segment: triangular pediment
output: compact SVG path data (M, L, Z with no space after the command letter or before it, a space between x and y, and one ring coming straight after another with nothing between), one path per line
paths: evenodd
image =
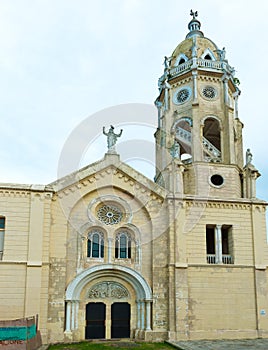
M106 153L103 159L97 162L91 164L79 170L61 178L48 185L59 195L70 192L74 192L76 187L80 189L83 186L91 185L99 188L106 186L114 186L121 187L123 191L127 188L125 185L138 187L143 193L146 192L154 193L154 195L163 199L165 198L167 194L166 190L127 164L121 161L119 155L114 153Z

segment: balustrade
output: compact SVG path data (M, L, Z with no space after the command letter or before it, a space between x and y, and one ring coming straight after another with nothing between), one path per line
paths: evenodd
M221 70L219 71L225 70L229 72L229 73L233 73L233 69L231 68L227 62L222 61L218 61L208 60L200 58L196 59L191 59L177 66L170 69L169 73L172 77L175 76L179 75L184 72L191 69L192 68L198 68L198 67L202 68L206 68L214 70Z
M232 255L227 254L223 254L222 257L222 262L220 263L225 264L233 264L233 260ZM214 254L207 254L207 263L210 264L216 264L216 255Z

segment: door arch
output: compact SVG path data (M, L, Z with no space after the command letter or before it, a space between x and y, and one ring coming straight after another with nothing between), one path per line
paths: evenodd
M78 313L80 300L80 295L82 290L84 291L87 285L94 281L99 281L100 279L109 281L109 279L114 278L130 285L134 292L134 301L136 309L131 312L135 312L135 317L133 320L134 324L132 325L133 329L143 331L151 331L151 312L152 292L150 287L144 278L136 271L128 267L117 265L106 264L99 266L95 266L85 270L74 278L68 286L66 290L65 301L66 299L66 312L65 333L81 334L81 327L84 327L78 317ZM74 340L82 340L77 338ZM79 331L78 333L74 331Z

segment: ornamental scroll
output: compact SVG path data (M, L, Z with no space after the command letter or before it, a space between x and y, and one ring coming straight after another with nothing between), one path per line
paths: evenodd
M89 291L88 297L91 298L113 298L118 299L125 298L129 297L129 293L125 287L118 283L112 282L100 282L102 283L95 284Z

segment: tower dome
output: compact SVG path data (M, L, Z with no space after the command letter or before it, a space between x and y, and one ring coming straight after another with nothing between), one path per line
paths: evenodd
M197 20L198 12L191 11L190 13L194 18L189 22L188 27L189 31L184 40L178 44L170 57L165 59L165 74L160 78L160 82L166 80L167 76L167 69L169 74L168 78L174 77L180 74L195 68L199 69L208 68L220 72L226 72L234 78L234 70L228 63L226 56L226 52L225 48L221 49L210 39L204 36L203 32L200 30L201 26L201 22Z

